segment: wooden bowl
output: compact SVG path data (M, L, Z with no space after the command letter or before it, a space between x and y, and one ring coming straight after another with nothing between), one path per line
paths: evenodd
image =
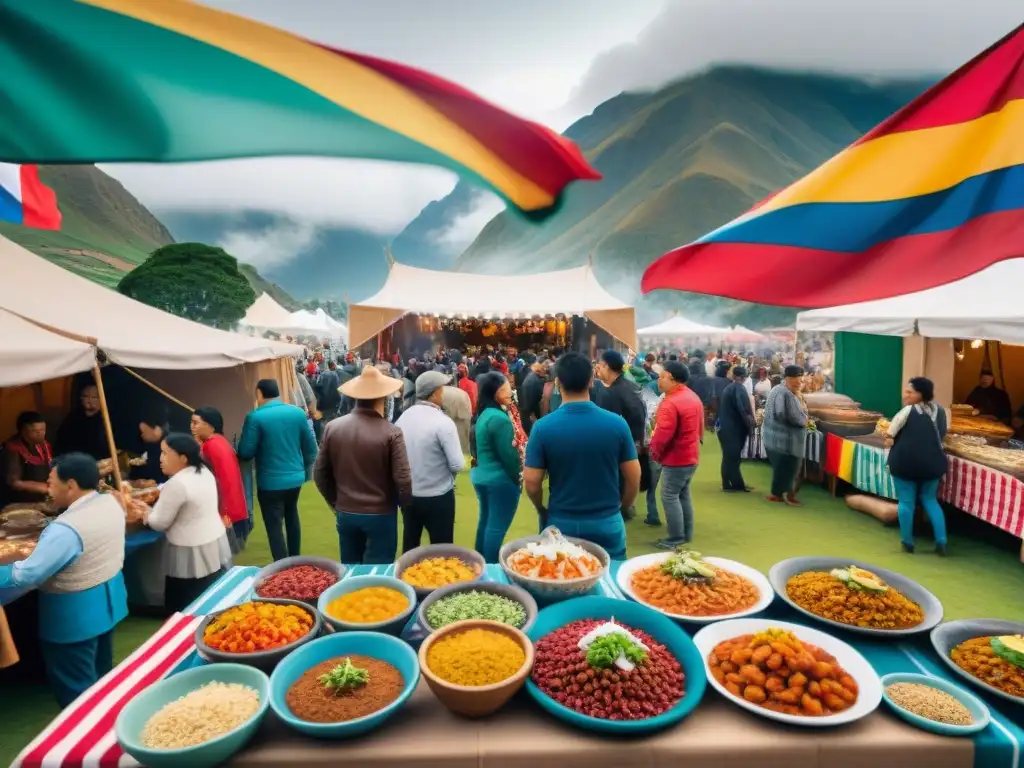
M534 663L534 648L531 641L522 631L496 621L472 619L451 624L436 630L425 638L419 650L419 662L422 675L434 695L452 712L468 717L481 717L491 714L501 708L525 683ZM455 632L467 631L471 629L485 629L506 635L516 641L525 652L525 661L517 672L505 680L487 686L464 686L451 683L439 677L427 665L427 654L434 643Z

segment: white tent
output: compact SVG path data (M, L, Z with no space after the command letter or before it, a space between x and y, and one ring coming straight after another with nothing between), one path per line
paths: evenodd
M0 308L68 337L92 341L112 360L122 365L169 370L188 370L232 367L244 362L256 362L301 354L301 347L253 338L208 327L153 308L56 266L7 239L0 236Z
M300 310L291 314L288 333L295 335L311 335L319 337L346 338L348 333L347 327L329 316L321 307L314 312L307 310Z
M53 333L15 315L0 309L0 388L24 385L79 373L88 370L94 366L97 350L90 344Z
M256 300L240 322L241 325L258 329L270 329L290 323L290 313L273 299L270 295L264 292Z
M729 328L720 328L691 321L679 316L674 316L658 324L639 329L636 334L641 337L705 336L718 335L728 332Z
M847 331L880 335L905 336L917 335L933 338L972 338L991 339L1024 344L1024 303L1021 296L1021 287L1024 283L1024 259L1014 259L1001 262L961 280L931 289L886 299L802 312L797 317L797 329L807 331Z
M738 343L745 342L754 342L761 341L765 339L764 335L741 325L737 325L725 331L725 336L726 340L733 341Z
M539 274L508 276L436 271L392 263L385 285L373 296L349 307L350 346L358 347L408 313L463 318L512 319L566 315L586 316L624 343L635 349L635 324L633 308L609 294L599 283L590 266Z

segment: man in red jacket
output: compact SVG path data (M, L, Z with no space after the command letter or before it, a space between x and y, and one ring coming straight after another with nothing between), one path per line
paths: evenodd
M661 495L667 526L668 537L658 541L657 545L664 549L672 549L693 540L694 512L690 489L691 482L699 462L699 453L704 431L704 411L701 399L686 385L690 375L687 367L678 361L670 361L664 365L658 380L659 389L666 395L658 408L649 448L651 458L663 466L661 481Z

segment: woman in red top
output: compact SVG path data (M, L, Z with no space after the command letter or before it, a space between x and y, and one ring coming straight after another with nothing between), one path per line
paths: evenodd
M239 549L243 548L251 527L240 468L236 454L230 443L223 435L223 418L218 409L211 407L202 407L195 410L191 419L191 433L200 444L203 458L208 462L216 480L219 511L226 527L231 526L237 540Z
M471 412L476 413L478 391L476 382L469 378L468 366L464 363L460 363L457 367L457 386L469 396L471 404Z

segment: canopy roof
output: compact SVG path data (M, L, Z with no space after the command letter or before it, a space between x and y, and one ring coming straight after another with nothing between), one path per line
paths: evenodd
M253 362L300 354L301 347L253 338L211 328L170 314L136 301L54 265L0 235L0 307L64 336L92 343L119 364L144 368L191 370L231 367L246 362Z
M350 306L350 346L359 346L407 313L464 318L507 319L569 315L586 316L624 343L635 348L634 309L611 295L601 286L590 265L547 273L508 276L436 271L392 263L385 284L375 295ZM624 322L628 313L628 328Z
M287 324L290 320L290 313L273 299L268 293L264 292L256 300L246 313L240 324L256 328L273 328L280 325Z
M738 343L747 342L754 342L764 340L766 336L741 325L736 325L727 331L725 335L725 340Z
M294 333L324 336L335 338L346 338L348 334L348 328L342 323L333 319L321 308L317 308L314 313L307 310L300 310L292 314L290 318L292 328Z
M0 309L0 387L19 386L75 374L92 368L95 362L96 350L91 344L69 338L42 328L13 314Z
M695 336L718 335L728 332L729 328L720 328L695 322L679 316L674 316L658 324L637 330L637 336Z
M802 312L797 317L797 329L808 331L848 331L882 335L905 336L918 335L935 338L981 338L1024 344L1024 316L1020 287L1024 282L1024 259L1014 259L995 264L982 271L955 282L927 290L886 299Z

